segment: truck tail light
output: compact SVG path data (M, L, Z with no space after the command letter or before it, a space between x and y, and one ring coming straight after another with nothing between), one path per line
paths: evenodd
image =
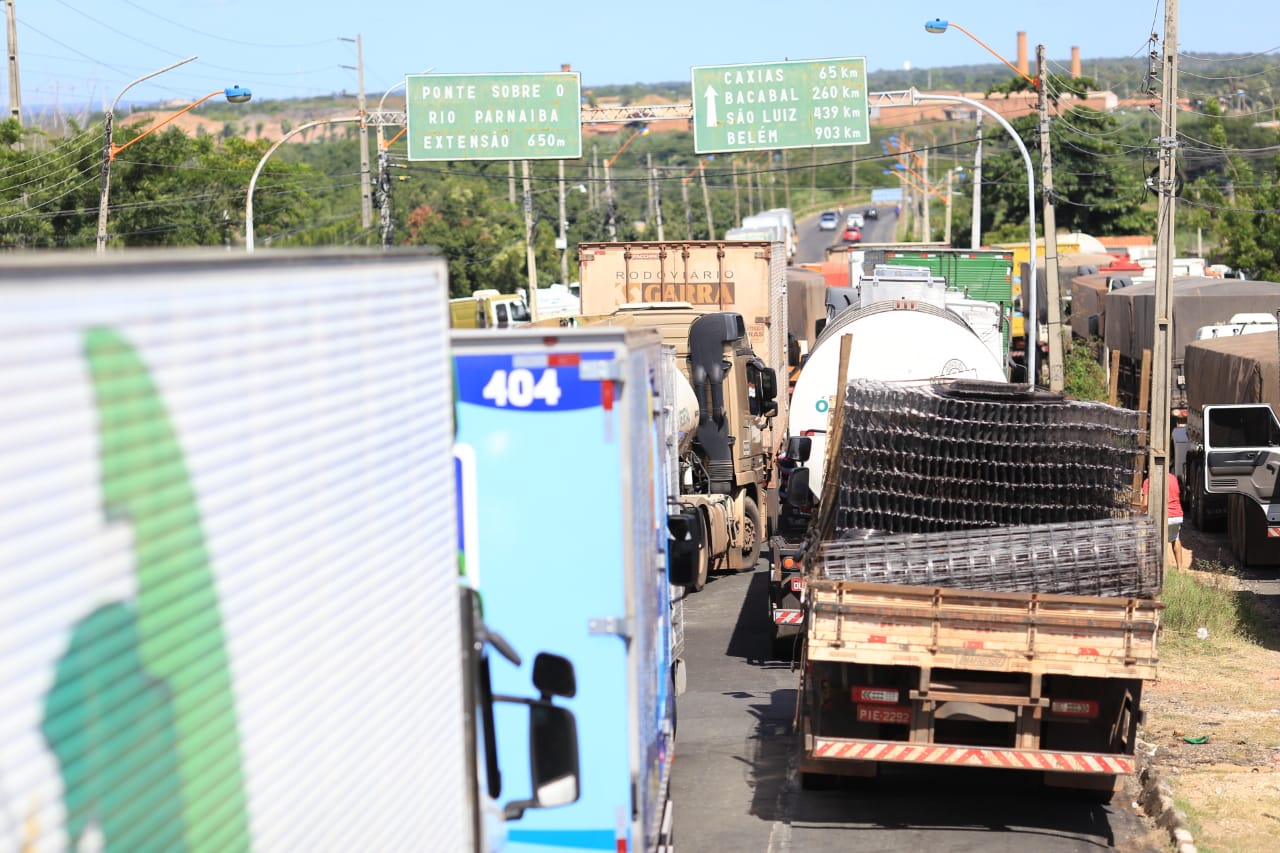
M1056 699L1051 701L1050 712L1057 716L1076 717L1093 719L1099 716L1099 703L1092 700L1064 700Z
M861 686L853 686L850 691L851 699L855 702L877 703L884 704L897 704L899 700L899 690L892 688Z
M784 569L791 570L796 567L796 562L794 558L790 557L783 558L782 564Z

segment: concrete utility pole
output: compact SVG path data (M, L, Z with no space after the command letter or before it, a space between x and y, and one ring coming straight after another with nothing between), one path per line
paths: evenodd
M681 180L681 193L685 211L686 231L686 239L691 240L693 235L692 228L693 219L689 196L688 183L688 179L686 178Z
M16 119L21 123L21 91L18 55L18 45L16 27L16 15L15 0L6 0L7 39L8 51L8 66L10 117Z
M1037 47L1037 67L1036 86L1038 93L1040 149L1042 158L1043 221L1045 234L1046 272L1045 277L1047 318L1049 391L1060 392L1064 389L1062 315L1056 234L1056 220L1053 202L1053 188L1047 93L1045 83L1045 46L1040 43ZM1038 260L1032 256L1029 261L1034 264Z
M1171 363L1172 263L1174 255L1175 172L1177 100L1177 0L1166 0L1162 75L1161 136L1156 140L1158 149L1158 183L1157 258L1154 298L1151 409L1149 447L1149 511L1164 541L1167 525L1167 475L1169 468L1170 419L1172 367Z
M665 240L664 220L662 208L661 191L661 183L659 179L657 169L652 169L651 172L653 180L654 189L655 211L657 234L657 238L660 242Z
M538 321L536 261L534 247L534 225L532 213L532 192L529 160L522 160L523 208L524 212L528 281L528 297L531 321Z
M569 282L568 274L567 223L565 189L564 160L558 160L559 210L559 247L561 251L561 282L567 286Z
M948 169L946 176L946 188L944 229L945 233L944 238L944 242L949 245L951 244L952 232L952 220L953 198L954 186L953 188L954 169Z
M734 192L734 208L735 222L740 223L742 219L741 210L741 199L738 178L737 159L731 160Z
M516 179L515 160L508 161L509 183L509 200L511 205L514 206L517 200L516 189Z
M650 223L654 222L655 215L654 206L655 202L654 189L654 179L652 161L652 153L646 153L646 189L647 193L646 226Z
M976 122L976 143L973 176L973 221L971 225L971 249L979 249L981 245L981 194L982 172L982 126L984 113L978 112Z
M588 185L590 190L589 199L589 205L591 210L596 210L598 203L597 188L596 183L598 175L598 150L597 146L594 142L592 145L592 163Z
M708 228L708 240L716 240L716 234L705 172L705 162L700 161L699 168L701 187Z
M357 51L358 97L358 114L360 118L360 126L361 202L362 229L369 230L372 225L372 197L368 131L363 59L362 54L362 38L359 34L353 39L341 37L342 41L355 42Z
M783 149L781 152L784 181L784 196L786 208L791 209L791 198L789 176L787 149ZM816 168L813 171L816 181Z
M610 240L616 240L617 233L616 224L616 208L615 199L611 177L611 160L607 158L604 165L606 205L606 220L607 232Z

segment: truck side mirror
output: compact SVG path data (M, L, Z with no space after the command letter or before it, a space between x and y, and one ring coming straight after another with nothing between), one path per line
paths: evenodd
M528 808L544 808L567 805L578 800L580 774L576 720L571 711L546 702L529 701L529 721L530 764L533 793L532 799L512 801L503 807L504 819L519 820Z
M761 371L761 392L763 401L767 403L776 400L778 391L776 372L774 369L765 367Z
M702 521L699 511L692 507L684 507L680 511L668 514L668 582L675 586L687 586L696 582L699 555L704 546Z
M573 713L564 708L548 704L539 703L530 706L530 741L535 801L539 807L554 807L576 802L579 796L579 765L576 721Z
M787 458L795 461L801 463L807 462L811 455L812 439L808 436L793 436L788 439L786 449L786 454Z
M573 664L567 659L558 655L542 652L536 656L533 665L532 682L544 700L554 696L573 698L576 694L576 679Z
M787 482L786 504L794 508L802 508L809 503L810 483L810 468L798 468L790 473Z

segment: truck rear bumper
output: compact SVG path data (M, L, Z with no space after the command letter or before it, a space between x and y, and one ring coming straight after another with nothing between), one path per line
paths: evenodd
M1011 769L1074 774L1127 775L1136 772L1136 759L1130 755L981 747L935 744L913 744L900 742L822 737L807 735L799 766L800 771L840 774L850 774L847 762L886 762Z

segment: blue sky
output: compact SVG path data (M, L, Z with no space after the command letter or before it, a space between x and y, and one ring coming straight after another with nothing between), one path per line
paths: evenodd
M16 0L23 105L58 103L68 113L109 103L131 80L194 54L200 58L131 89L126 101L190 100L235 83L252 89L256 98L288 98L358 91L357 60L355 36L362 38L366 90L372 105L407 74L433 69L453 73L558 71L563 62L581 73L583 86L689 80L691 66L863 56L869 70L913 68L917 87L926 86L927 69L997 61L964 33L927 34L923 22L936 17L950 18L1013 62L1016 58L1018 31L1026 32L1032 62L1037 44L1045 44L1050 62L1065 65L1078 46L1087 75L1089 59L1144 56L1152 32L1163 32L1164 3L1153 0L1073 0L1069 2L978 0L921 3L899 0L798 3L727 0L718 3L662 0L629 3L509 0L402 0L286 2L273 0ZM1258 25L1257 0L1179 0L1178 46L1181 52L1260 53L1280 50L1280 28ZM8 75L0 75L7 107Z

